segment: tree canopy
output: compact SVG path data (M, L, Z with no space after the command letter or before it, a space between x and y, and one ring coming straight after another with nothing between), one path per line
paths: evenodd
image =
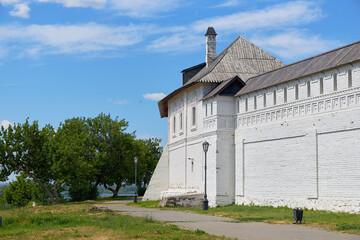
M78 117L66 120L55 130L50 124L40 128L37 121L30 123L28 118L24 124L16 124L6 129L2 127L0 131L0 162L1 166L0 177L2 181L6 181L11 173L24 174L34 180L47 194L52 203L58 202L61 186L68 186L74 200L84 200L96 196L96 187L100 184L112 191L116 197L122 183L134 183L134 157L138 156L138 182L148 184L152 174L161 155L162 149L159 139L137 139L134 132L126 132L129 124L125 119L113 118L109 115L101 113L95 118Z

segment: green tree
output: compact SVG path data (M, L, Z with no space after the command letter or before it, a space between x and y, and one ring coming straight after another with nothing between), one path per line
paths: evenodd
M141 164L142 167L139 172L139 178L137 182L140 183L138 184L143 183L144 185L148 185L151 179L153 173L161 156L163 149L164 148L160 146L161 140L157 138L150 138L146 140L139 140L142 147L141 154L142 152L141 158L143 158L139 160L140 164L143 160L145 164Z
M30 177L46 191L52 203L59 201L58 190L58 184L54 177L53 173L49 170L53 163L51 158L49 158L47 145L50 139L54 138L55 132L54 130L49 124L40 129L37 120L30 124L28 118L24 124L16 124L7 128L1 127L0 134L0 164L2 167L0 173L0 179L5 182L13 171L15 174L24 173Z
M98 164L98 159L99 155L92 142L91 135L91 130L86 119L83 117L78 117L76 118L68 119L63 123L61 123L54 138L52 138L49 147L49 154L53 160L53 164L50 169L58 181L70 187L69 191L70 195L74 201L94 198L94 188L93 186L96 182L99 173Z
M111 117L109 113L108 115L101 113L96 117L88 120L91 130L91 134L92 142L96 149L96 151L99 157L99 161L98 165L99 172L97 180L97 184L103 184L105 188L113 192L113 197L117 196L118 192L122 185L122 183L127 181L129 176L129 171L132 171L133 160L136 155L135 137L135 133L127 133L126 131L128 127L128 122L123 119L119 120L117 116L114 120Z

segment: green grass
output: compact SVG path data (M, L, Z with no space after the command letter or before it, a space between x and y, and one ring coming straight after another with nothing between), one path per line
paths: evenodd
M192 212L232 218L239 222L262 222L278 224L290 224L294 222L292 209L285 207L268 207L254 206L236 205L234 204L230 206L211 208L207 211L203 211L202 208L193 208L171 207L161 208L165 210L170 210ZM360 235L360 215L347 213L321 211L305 209L303 219L305 225L316 227L321 227L331 231L336 231ZM137 204L131 203L130 205L151 208L157 208L158 201L148 201L144 202L138 202Z
M80 239L176 239L225 239L227 238L214 236L201 232L200 230L192 231L180 229L179 227L165 223L156 221L151 218L142 218L129 216L114 212L96 212L92 213L87 211L92 204L98 202L84 202L80 203L70 203L51 206L45 206L16 208L0 210L0 214L3 220L3 226L0 231L0 239Z

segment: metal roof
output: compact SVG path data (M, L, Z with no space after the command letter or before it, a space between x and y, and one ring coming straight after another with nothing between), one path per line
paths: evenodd
M210 35L215 35L216 37L217 33L216 34L215 29L212 27L208 27L207 31L205 35L205 36Z
M303 77L339 66L353 62L360 59L360 41L354 43L323 53L285 66L259 75L249 78L245 86L234 96L237 96L276 85Z
M238 82L239 88L240 88L246 84L237 76L234 77L229 79L221 83L217 86L204 97L203 100L213 97L219 94L225 89L235 82ZM232 93L231 96L234 96L238 89L236 89L235 92Z

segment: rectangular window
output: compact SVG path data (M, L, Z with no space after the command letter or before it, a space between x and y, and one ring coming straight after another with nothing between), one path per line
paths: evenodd
M183 129L183 113L180 113L180 131L184 130Z
M245 101L245 110L247 113L248 109L248 98L246 98Z
M176 131L176 118L174 115L173 120L173 132L175 135Z
M196 124L196 107L192 107L192 126L195 126Z
M263 98L264 103L264 107L266 107L266 92L265 92L263 97L264 99Z
M336 91L337 91L337 76L336 72L333 76L333 90Z
M295 86L295 100L298 100L299 98L299 88L297 83Z
M352 86L352 71L350 70L348 70L348 88L351 88Z
M206 103L205 108L205 115L207 118L208 114L208 107Z
M254 108L256 111L257 107L257 96L254 96Z
M323 78L320 78L320 94L323 94L324 92L324 83Z
M307 97L311 97L311 83L309 80L307 83Z
M273 102L275 106L276 104L276 90L274 90L273 93Z
M284 87L284 103L288 102L287 101L287 87Z
M213 115L213 103L211 103L211 115Z

